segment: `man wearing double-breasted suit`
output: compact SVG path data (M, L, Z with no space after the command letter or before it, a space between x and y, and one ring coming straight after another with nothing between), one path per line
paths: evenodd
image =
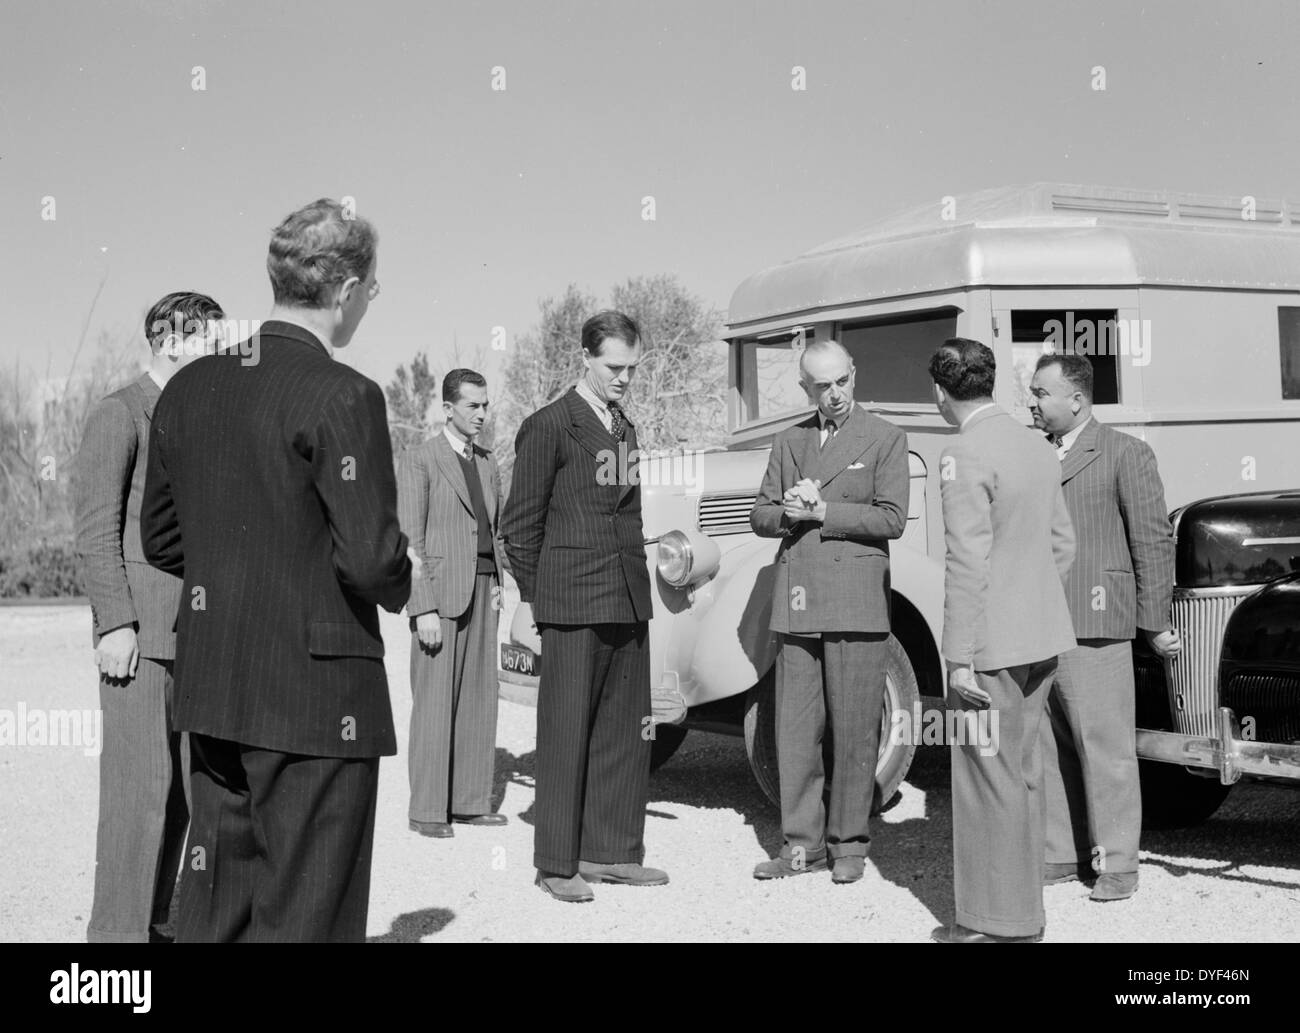
M1078 645L1061 656L1042 729L1047 816L1045 881L1049 884L1096 877L1090 899L1103 902L1130 898L1137 889L1141 802L1136 750L1135 697L1131 641L1139 627L1158 656L1173 657L1182 647L1170 621L1175 549L1154 453L1146 443L1099 423L1092 415L1093 370L1086 356L1043 355L1036 365L1029 406L1037 427L1047 432L1061 462L1062 491L1078 537L1077 555L1065 587Z
M817 413L777 435L750 522L756 535L783 538L777 557L770 628L782 637L776 665L776 729L784 843L779 856L755 867L755 878L769 879L825 870L830 857L835 883L850 883L862 878L869 844L869 817L874 795L889 628L889 540L902 536L907 514L909 475L905 433L855 404L853 359L837 341L809 344L800 358L800 380ZM822 747L828 720L835 749L828 811L823 802L824 778Z
M398 519L423 567L423 576L413 579L407 610L412 629L411 680L413 697L409 755L410 789L409 819L412 830L438 839L453 836L452 822L473 825L503 825L507 818L491 812L498 693L495 658L500 571L505 561L497 535L500 491L498 467L490 452L475 443L488 416L488 387L482 375L470 369L454 369L443 378L442 392L445 426L441 432L404 455L398 474Z

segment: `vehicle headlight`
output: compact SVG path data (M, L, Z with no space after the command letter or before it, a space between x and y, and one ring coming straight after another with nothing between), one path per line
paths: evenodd
M658 546L657 567L660 575L668 585L679 588L711 577L717 571L720 552L718 546L711 538L697 531L687 531L673 530L660 537Z

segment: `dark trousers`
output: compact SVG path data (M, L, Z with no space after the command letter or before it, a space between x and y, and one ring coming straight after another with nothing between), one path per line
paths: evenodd
M542 657L537 712L535 866L541 871L566 876L576 875L579 859L599 863L641 862L644 858L643 842L651 744L648 624L541 625Z
M186 738L171 728L173 692L172 661L140 657L135 677L121 684L100 678L100 697L103 720L103 740L100 758L99 803L93 904L87 934L88 942L147 942L151 927L166 924L189 819L184 786Z
M1076 865L1084 872L1137 873L1141 822L1141 797L1135 739L1135 691L1130 640L1085 639L1062 656L1048 702L1049 719L1042 728L1047 815L1046 862Z
M365 938L379 760L314 757L252 747L195 733L191 735L193 812L191 833L182 875L177 942L360 942Z
M1038 663L976 673L977 682L991 697L987 720L997 719L996 734L986 746L976 734L954 739L951 744L952 805L956 922L968 928L995 935L1013 936L1034 935L1044 927L1043 893L1045 818L1040 731L1047 695L1058 664L1055 657ZM950 690L949 705L977 725L981 709Z
M408 818L416 822L446 823L450 814L476 815L490 812L494 769L498 700L496 661L497 612L492 605L492 591L497 583L495 574L478 574L470 607L458 618L439 617L443 644L432 654L424 648L413 631L411 646L411 679L413 703L410 727L409 772L411 795Z
M887 656L888 633L826 632L816 636L782 634L776 665L776 730L784 843L781 856L810 862L826 856L866 856L869 846L869 817L874 794ZM829 810L824 803L825 778L823 748L828 716L833 748Z

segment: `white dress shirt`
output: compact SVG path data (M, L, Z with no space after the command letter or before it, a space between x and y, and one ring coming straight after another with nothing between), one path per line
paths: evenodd
M1060 441L1055 446L1057 453L1058 459L1063 460L1071 449L1080 434L1089 421L1086 420L1078 426L1061 437Z
M607 431L612 432L612 415L606 402L595 395L584 379L577 382L576 389L579 394L593 409Z
M462 458L469 459L468 447L468 443L456 435L452 430L450 424L444 424L443 432L453 450Z

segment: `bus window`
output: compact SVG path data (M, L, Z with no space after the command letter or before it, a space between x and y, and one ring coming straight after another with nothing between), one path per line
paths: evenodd
M837 337L853 357L856 370L855 397L858 402L871 403L933 404L932 384L928 371L928 363L933 353L945 340L956 336L957 309L947 309L922 313L912 313L887 319L840 324Z
M1059 310L1034 309L1011 311L1015 399L1016 408L1027 408L1030 382L1038 356L1045 353L1080 354L1089 358L1094 374L1094 405L1115 404L1119 402L1119 371L1117 357L1122 349L1116 310Z
M811 405L799 384L798 365L801 348L814 337L811 327L735 341L739 354L738 387L743 408L741 424L748 423L798 411Z
M1300 307L1280 306L1278 310L1282 398L1289 400L1300 399Z

